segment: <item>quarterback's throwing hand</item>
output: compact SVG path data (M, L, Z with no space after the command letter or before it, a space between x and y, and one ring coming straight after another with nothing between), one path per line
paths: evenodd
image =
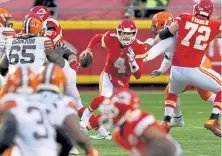
M134 51L133 50L131 46L128 48L128 54L127 52L128 59L130 62L134 61L135 57Z

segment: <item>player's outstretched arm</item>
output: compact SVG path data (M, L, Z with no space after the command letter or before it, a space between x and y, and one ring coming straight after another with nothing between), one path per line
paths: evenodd
M80 126L77 118L74 114L67 116L65 120L64 119L64 124L65 128L69 131L70 134L72 139L73 139L77 142L79 146L85 150L86 154L87 155L94 156L98 156L101 154L98 151L91 146L89 138L80 130Z
M166 58L164 58L159 69L158 70L154 70L151 74L152 78L162 75L164 73L170 68L172 61Z
M56 54L52 48L46 48L44 51L48 60L51 62L58 64L62 67L64 67L65 63L65 62L64 58L57 54L57 52Z
M9 62L7 58L6 53L4 52L0 60L0 74L3 76L5 76L8 71Z
M154 40L154 44L156 44L160 42L160 41L172 36L176 34L177 31L178 33L179 28L179 24L176 22L178 21L174 22L168 27L167 27L161 31L159 33L155 38Z
M4 112L3 117L4 115L3 120L3 125L0 130L0 154L2 154L7 148L11 147L14 143L14 137L16 136L16 132L17 128L16 119L14 115L12 113L8 112Z

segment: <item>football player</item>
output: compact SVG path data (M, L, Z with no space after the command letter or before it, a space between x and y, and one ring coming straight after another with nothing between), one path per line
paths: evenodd
M77 61L76 52L73 51L64 43L63 38L62 30L58 20L54 19L55 18L50 17L50 11L47 7L43 6L36 6L31 9L29 15L27 16L38 15L43 21L43 26L44 36L50 38L53 44L53 47L56 53L65 59L65 66L63 69L68 79L66 94L74 98L76 102L79 116L81 116L83 112L85 109L82 104L81 98L76 85L76 73L78 70L79 66L79 62ZM77 149L73 148L74 149L70 152L73 154L77 154L79 153Z
M15 35L15 32L13 28L11 27L13 27L13 23L11 21L12 16L8 10L3 8L0 8L0 41L4 41L8 40L6 39L12 37ZM4 82L4 78L1 74L0 76L0 89L3 86ZM3 54L3 50L4 49L0 48L0 58ZM0 43L2 44L3 43L5 42ZM0 46L1 48L1 45Z
M42 25L41 21L35 18L30 17L25 20L24 20L22 28L22 33L23 34L18 37L13 38L9 38L3 46L4 51L5 51L2 57L0 64L0 72L3 76L7 74L9 68L9 71L15 69L13 68L19 65L28 66L35 72L37 72L41 66L43 66L47 59L51 62L54 62L62 66L65 66L65 60L57 54L53 52L53 45L52 41L48 38L46 37L42 37ZM0 94L5 91L4 90L4 85L3 87Z
M175 22L165 29L158 34L154 41L155 44L161 39L165 39L176 34L178 32L178 36L175 53L172 61L172 65L170 78L169 89L169 96L166 97L165 106L165 115L163 124L168 130L170 126L170 121L173 111L175 107L178 96L180 94L187 84L191 84L205 90L213 91L216 95L214 102L213 109L210 118L205 122L204 127L208 129L221 138L221 130L219 124L219 116L221 112L221 76L217 73L211 69L208 69L201 66L201 62L208 48L211 41L216 37L221 37L221 31L222 27L220 21L212 20L210 18L213 12L214 5L211 0L200 0L194 5L193 14L184 13L177 17Z
M107 48L108 52L108 55L106 59L106 63L100 77L99 87L99 91L100 95L94 98L88 108L84 112L81 120L86 123L91 116L92 112L98 108L100 103L104 100L105 97L110 97L113 92L113 88L128 88L130 77L132 74L136 79L140 79L142 75L143 67L143 63L142 59L147 55L148 48L147 45L136 38L137 32L138 30L133 20L126 19L121 21L115 31L109 31L104 34L98 34L93 37L86 49L86 50L81 53L82 56L88 53L92 54L92 50L97 44L101 44L102 48ZM91 136L91 138L96 139L102 139L106 138L107 134L103 127L100 127L98 136ZM86 127L90 128L90 125Z
M101 106L103 112L99 120L102 123L107 123L111 127L115 128L113 132L114 141L122 148L130 153L130 155L137 156L182 156L182 150L179 144L170 136L166 133L165 129L161 127L159 123L151 113L147 112L142 112L140 107L141 103L139 97L133 92L129 90L123 89L117 89L113 94L111 98L105 100Z
M3 116L3 130L1 131L2 137L0 141L1 145L1 151L5 151L3 147L7 147L16 144L19 148L24 156L33 155L33 156L50 154L51 155L57 155L57 145L55 141L55 128L66 129L69 133L71 138L76 140L88 155L99 155L99 152L91 146L87 137L79 128L78 121L76 117L77 113L72 98L62 96L65 90L66 84L66 78L60 66L51 63L46 66L43 66L37 76L32 73L30 69L24 66L16 68L15 70L9 73L7 80L7 94L1 99L0 112ZM35 90L39 93L37 94L32 94ZM65 134L67 131L63 131L61 134Z
M175 49L177 37L177 34L175 37L171 37L161 41L152 48L149 51L149 56L148 56L143 60L146 61L153 59L165 51L164 54L164 59L162 63L160 68L158 70L154 70L151 75L154 77L158 76L164 73L168 70L171 65L171 64ZM157 34L167 26L168 26L173 22L173 18L171 14L167 12L159 12L153 17L152 22L152 29L155 35L156 34ZM183 126L184 122L181 114L180 103L180 98L178 97L175 109L174 110L174 114L171 120L171 126ZM209 91L202 90L201 88L195 87L199 95L203 100L208 101L213 104L215 99L216 95ZM210 60L205 56L204 56L202 60L201 65L205 68L211 69L212 68ZM165 90L165 97L167 97L169 93L169 85L168 85ZM181 92L184 92L193 86L189 86L184 87L186 88Z

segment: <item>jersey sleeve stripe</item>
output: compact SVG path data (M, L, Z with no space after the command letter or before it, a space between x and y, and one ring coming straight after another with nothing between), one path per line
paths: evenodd
M50 41L45 41L44 44L45 49L46 48L50 48L53 47L53 43Z
M12 36L16 33L13 31L4 31L1 33L5 36Z
M75 110L76 112L77 109L74 103L73 102L69 102L67 106Z
M9 109L16 107L16 102L13 100L9 100L11 101L6 101L6 102L0 105L0 111L1 113Z
M139 122L134 130L134 132L137 136L141 136L146 128L150 125L154 123L155 122L155 118L151 115L148 116L144 118Z
M146 57L147 55L148 57L148 50L146 53L138 55L135 56L136 59L142 59Z
M102 36L102 40L101 41L102 43L101 44L103 48L106 48L107 47L104 40L106 34Z

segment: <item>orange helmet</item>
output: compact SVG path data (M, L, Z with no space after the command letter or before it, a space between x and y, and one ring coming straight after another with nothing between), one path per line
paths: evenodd
M32 17L28 18L26 18L23 23L22 28L22 32L28 34L32 34L41 33L42 31L42 23L39 19Z
M0 26L3 27L12 27L13 24L8 22L9 19L13 17L12 16L9 12L9 11L3 8L0 8Z
M161 30L165 28L165 27L170 25L174 20L174 19L171 13L167 12L160 12L156 14L155 14L152 19L152 23L151 27L153 32L156 34Z
M41 84L37 87L37 91L45 90L49 90L54 91L58 93L63 94L65 91L66 86L67 82L67 80L65 74L60 66L53 63L50 63L40 68L40 70L37 76L40 83Z
M9 72L6 82L6 88L7 92L27 93L31 93L35 92L37 85L39 84L35 74L34 73L30 68L23 66L19 67L17 67L10 71Z

